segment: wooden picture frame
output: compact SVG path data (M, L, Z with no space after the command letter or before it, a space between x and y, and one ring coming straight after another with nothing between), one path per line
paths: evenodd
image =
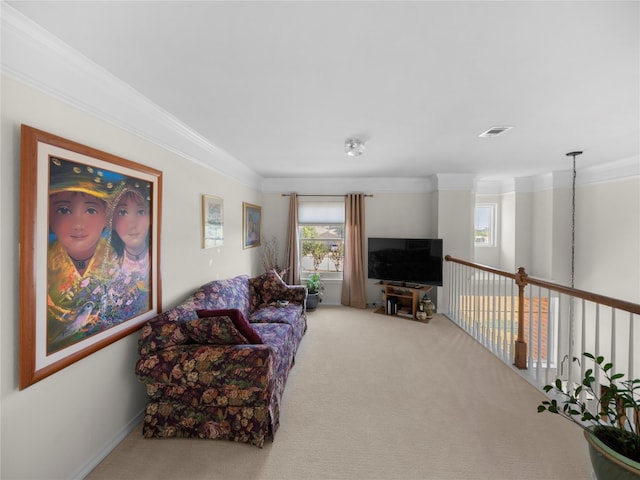
M22 124L21 130L20 281L19 388L23 389L139 329L143 323L161 311L160 252L160 230L162 187L162 172Z
M246 249L260 246L261 232L261 221L262 215L260 206L254 205L244 202L243 203L243 248Z
M207 249L224 245L224 234L223 230L224 210L223 199L215 196L202 194L202 210L203 248Z

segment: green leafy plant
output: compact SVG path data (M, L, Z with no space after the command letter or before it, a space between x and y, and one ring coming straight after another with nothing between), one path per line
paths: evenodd
M309 276L306 280L307 289L309 294L313 294L320 293L324 287L321 281L319 273L314 273Z
M584 352L583 356L594 361L603 378L599 389L595 388L597 384L593 369L586 369L581 384L566 390L561 379L556 379L555 384L545 385L544 390L547 394L552 393L559 397L560 401L553 398L542 402L537 408L538 412L547 412L558 414L585 429L589 429L595 436L612 449L624 456L640 463L640 379L625 379L622 373L613 373L613 364L605 361L604 357ZM593 413L588 407L588 401L595 401L599 412ZM574 358L574 362L579 362L579 358Z

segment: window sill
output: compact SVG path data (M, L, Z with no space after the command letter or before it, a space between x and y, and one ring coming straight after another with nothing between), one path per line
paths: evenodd
M334 272L328 273L324 272L326 273L321 273L320 276L322 282L334 282L339 281L340 283L343 279L343 277L342 272ZM301 275L301 280L302 282L306 282L307 278L311 275Z

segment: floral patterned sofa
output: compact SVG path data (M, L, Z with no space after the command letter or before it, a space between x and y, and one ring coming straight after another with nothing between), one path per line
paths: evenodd
M307 325L305 307L307 287L286 285L274 271L254 278L244 275L205 284L176 307L162 313L143 326L138 343L140 357L136 365L136 374L145 385L149 400L146 409L143 430L144 437L176 437L219 438L249 443L262 448L266 439L272 439L279 425L279 410L286 380Z

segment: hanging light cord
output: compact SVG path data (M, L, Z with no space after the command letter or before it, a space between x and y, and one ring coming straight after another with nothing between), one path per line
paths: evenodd
M576 222L575 218L576 212L576 156L581 155L583 151L576 151L565 154L573 157L572 197L572 214L571 237L571 261L570 284L571 288L574 288L575 278L575 232Z
M573 157L573 169L572 192L572 221L571 244L571 288L574 288L575 280L575 229L576 199L575 201L576 195L575 191L576 189L576 167L575 154Z
M576 156L584 153L580 151L576 151L565 154L573 157L573 168L572 191L572 203L571 248L571 262L570 283L571 288L574 288L575 272L575 228L576 220L575 222L576 203L575 199L576 183ZM569 302L569 336L570 342L569 353L571 353L574 345L574 314L575 316L573 300ZM571 377L571 369L569 369L568 378L570 381Z

